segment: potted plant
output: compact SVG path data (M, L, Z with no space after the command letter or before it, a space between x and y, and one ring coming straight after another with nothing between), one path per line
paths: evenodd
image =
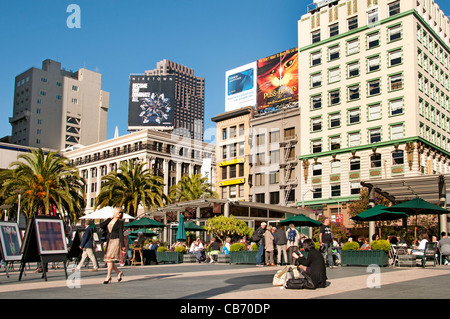
M354 242L349 242L343 245L341 257L342 259L342 265L353 265L366 266L374 264L380 266L387 266L389 263L389 256L390 244L385 240L378 240L374 241L370 244L371 249L360 249L358 243Z
M176 251L170 251L165 247L160 246L162 247L158 247L157 252L157 257L158 263L165 262L163 263L169 262L178 263L182 263L183 261L183 257L184 253L180 252L180 250L177 251L178 247L183 247L185 250L185 246L179 246L174 250Z
M257 245L255 245L256 247L256 251L255 251L252 246L252 251L247 251L245 245L241 243L237 243L230 246L230 263L243 264L256 264Z

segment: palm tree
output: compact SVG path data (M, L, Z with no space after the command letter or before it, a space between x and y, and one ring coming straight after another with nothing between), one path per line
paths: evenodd
M99 194L96 199L95 208L99 207L112 206L116 207L120 206L124 206L129 215L136 216L140 205L144 206L144 210L162 206L169 202L169 198L163 192L164 185L161 177L152 175L150 170L145 167L147 163L140 163L134 164L132 160L128 160L121 163L118 170L111 172L102 178L102 186Z
M194 174L190 176L188 175L183 176L180 180L176 185L172 186L169 197L173 200L177 202L189 201L204 198L218 198L217 194L211 190L211 184L208 183L208 179L206 177L202 177L200 174L194 175Z
M71 166L68 159L55 152L48 152L46 155L42 149L30 150L30 153L18 155L18 159L10 164L10 169L0 172L0 182L2 187L0 193L4 200L4 203L17 207L19 194L21 195L21 209L29 217L40 208L47 214L54 207L60 212L66 212L70 220L75 220L81 214L85 207L85 194L84 192L85 180L80 177L77 169Z

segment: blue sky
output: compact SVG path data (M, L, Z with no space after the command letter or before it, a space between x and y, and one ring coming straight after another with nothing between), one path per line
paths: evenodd
M313 0L229 0L225 1L209 0L139 0L17 0L11 1L1 0L0 5L0 56L1 60L0 85L0 137L12 134L8 119L12 114L15 76L32 67L41 67L42 61L48 58L61 62L66 69L75 71L83 67L100 72L102 76L102 89L110 93L107 139L112 138L117 125L121 136L127 132L129 74L142 73L146 70L154 69L158 60L167 59L194 69L196 75L206 79L205 100L205 129L216 126L210 119L224 111L225 71L297 46L297 22L307 10L307 6ZM70 4L78 4L81 9L81 29L69 29L65 22L70 14L65 11ZM437 1L445 12L450 14L449 1Z

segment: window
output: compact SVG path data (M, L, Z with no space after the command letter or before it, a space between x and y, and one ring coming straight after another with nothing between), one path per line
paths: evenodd
M269 183L272 184L278 184L279 182L279 171L273 171L275 172L270 172L269 177Z
M265 143L265 134L261 134L256 136L257 146L264 145Z
M322 85L322 75L323 74L319 73L311 76L311 87L313 88L318 87Z
M313 191L313 197L314 199L318 199L322 198L322 188L320 187L316 187Z
M270 204L279 204L280 197L279 192L279 191L275 192L270 192Z
M333 83L339 81L340 79L340 68L329 69L329 83Z
M339 45L335 45L337 46L330 47L329 50L329 61L335 60L339 58L340 56L340 49Z
M316 96L311 97L311 101L312 109L314 110L316 109L320 109L322 106L322 96L320 95Z
M338 185L331 185L331 195L332 197L336 197L341 196L341 188L340 184L336 184Z
M347 42L347 55L351 55L359 52L359 39L355 39Z
M315 140L317 141L312 141L312 153L318 153L322 152L322 141L320 140Z
M315 66L321 64L321 61L322 55L321 51L317 51L319 52L315 52L311 54L311 66Z
M74 85L72 85L72 90L74 91L78 91L78 86Z
M388 29L389 41L390 42L401 39L402 37L402 27L401 25L397 25L399 26L392 27Z
M354 17L349 19L348 20L348 29L349 31L354 29L358 28L358 17Z
M389 16L392 16L397 14L400 13L400 0L389 4Z
M335 137L330 137L330 150L337 150L341 148L341 145L340 136L333 136Z
M391 91L396 90L402 89L403 87L403 75L401 74L397 75L395 75L390 77L389 80L390 89Z
M367 41L368 49L370 49L379 46L380 42L380 36L378 32L376 33L374 33L367 36Z
M236 185L233 185L229 186L229 197L232 198L236 198Z
M239 127L239 136L243 136L245 133L244 128L244 124L240 124Z
M336 23L330 26L329 27L329 31L330 37L331 37L335 36L339 34L339 25L340 24Z
M360 194L361 185L360 182L350 182L350 194L352 195L356 195Z
M233 143L235 144L230 144L230 157L236 157L237 155L237 143Z
M349 101L355 100L360 98L360 89L359 85L353 85L355 86L348 87L348 97Z
M329 97L330 105L334 105L340 103L340 90L335 90L330 92L329 93Z
M265 203L265 194L263 193L259 194L256 194L255 197L255 201L258 203Z
M348 76L349 78L359 76L360 70L360 64L359 62L355 62L348 65Z
M404 151L402 150L397 150L392 153L392 164L395 165L403 165L404 163Z
M341 164L339 160L335 160L337 161L332 161L330 165L331 166L331 170L330 173L334 175L335 174L340 174L341 172L340 167L341 167L340 163Z
M377 22L379 21L378 14L378 8L374 8L374 9L367 11L368 24L378 23Z
M396 115L403 114L403 99L397 99L399 100L394 100L390 102L390 115Z
M236 178L236 169L237 169L236 165L230 165L229 168L229 178Z
M280 131L269 132L269 137L270 143L278 143L280 139Z
M359 171L361 166L360 163L360 158L358 157L354 157L356 158L351 158L350 161L350 171Z
M389 64L391 67L402 63L402 50L397 50L389 53Z
M228 178L227 175L228 177L227 172L227 166L223 166L225 167L222 167L222 179L226 179Z
M265 174L257 173L259 174L255 174L255 186L264 186L265 184Z
M222 130L222 139L225 140L227 139L227 130L228 129L224 128Z
M244 144L245 146L244 142L240 142L239 144L238 142L239 152L239 156L243 156L245 155L244 153L245 151Z
M368 64L367 62L368 68L368 72L372 72L376 71L380 69L380 56L376 56L368 59Z
M353 147L361 145L360 144L360 132L353 132L348 134L349 142L349 147Z
M369 90L368 95L371 96L376 95L380 93L380 80L373 80L368 83L368 88Z
M265 163L265 153L260 153L256 154L256 166L264 165Z
M314 163L312 166L312 170L313 176L321 176L322 174L322 164L320 163Z
M329 127L331 128L335 128L340 126L341 124L341 118L340 113L334 113L336 114L331 114L329 117Z
M295 128L293 126L292 128L288 128L284 130L284 132L285 140L289 140L295 138L296 136L295 132Z
M355 124L360 122L360 109L352 109L354 110L350 110L348 113L349 116L348 121L349 124Z
M223 146L222 147L222 159L226 159L227 157L227 146L225 145Z
M320 117L316 118L311 119L311 123L312 131L314 132L321 131L322 129L322 118Z
M375 153L370 156L371 169L372 168L381 168L382 166L381 154Z
M393 125L389 128L391 128L391 140L394 140L403 138L403 124L396 124L398 125Z
M270 151L270 162L271 164L275 163L279 163L279 161L280 155L279 157L280 151L278 150L274 151Z
M316 43L321 41L321 37L320 30L317 31L313 32L312 33L312 43Z
M381 130L380 128L377 128L369 130L369 142L370 144L375 143L381 142Z

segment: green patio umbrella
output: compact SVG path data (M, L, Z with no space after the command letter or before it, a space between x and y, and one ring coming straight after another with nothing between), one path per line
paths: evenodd
M389 221L396 220L409 217L410 216L403 212L392 211L388 211L386 206L382 205L377 205L351 218L352 220L357 221Z
M139 227L156 228L160 228L167 227L162 223L158 222L152 219L145 217L137 220L135 220L125 225L125 227L133 228L134 227Z
M304 226L313 227L320 226L323 224L320 222L315 220L308 217L303 214L299 214L284 220L280 222L280 224L285 225L293 224L296 226Z
M179 226L177 230L176 239L177 241L181 241L185 242L186 240L186 233L184 225L184 215L182 214L180 214L179 221Z
M411 215L434 214L450 214L450 211L444 208L426 201L419 197L412 199L412 200L400 203L390 207L387 207L386 210L389 211L403 212Z

